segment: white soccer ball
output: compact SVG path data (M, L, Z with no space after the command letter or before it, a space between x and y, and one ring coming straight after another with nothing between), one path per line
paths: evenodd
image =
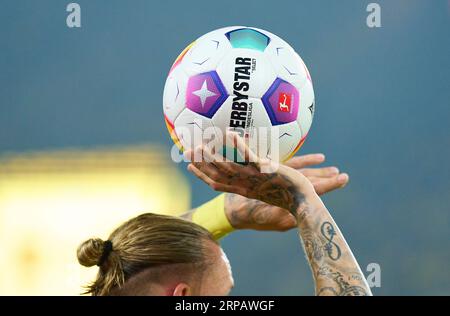
M219 29L203 35L187 47L175 61L170 71L164 88L163 105L166 124L175 142L181 149L195 147L198 137L205 138L202 134L217 140L229 129L237 131L250 142L250 146L260 156L282 161L289 160L302 145L309 131L314 113L314 95L313 86L309 72L303 61L290 45L277 36L264 30L251 27L235 26Z

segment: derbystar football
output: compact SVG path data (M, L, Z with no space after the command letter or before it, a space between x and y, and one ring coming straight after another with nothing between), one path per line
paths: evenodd
M284 161L292 157L304 142L310 128L314 113L314 92L310 74L304 62L289 44L274 34L261 29L251 27L234 26L219 29L205 34L186 47L172 65L164 88L163 105L165 121L173 139L180 148L191 148L196 144L194 139L211 137L227 130L237 131L246 139L259 141L250 142L252 148L261 156L267 156L273 159ZM266 144L264 152L257 148L258 144Z

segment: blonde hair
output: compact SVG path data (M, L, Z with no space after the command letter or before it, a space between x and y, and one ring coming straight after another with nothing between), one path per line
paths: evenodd
M136 217L126 222L113 231L106 242L98 238L92 238L84 242L78 247L77 256L80 264L87 267L98 265L99 271L96 278L88 287L84 294L101 295L110 295L114 289L120 289L128 279L147 269L172 264L188 264L207 263L208 255L205 241L209 240L216 243L209 232L205 229L189 221L176 217L147 213Z

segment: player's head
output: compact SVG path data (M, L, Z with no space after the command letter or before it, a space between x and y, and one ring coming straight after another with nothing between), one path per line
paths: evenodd
M88 286L87 293L94 295L227 295L233 285L231 271L227 258L218 244L207 230L193 223L176 217L152 214L148 213L139 216L128 221L117 228L109 237L107 241L99 239L89 239L79 246L77 253L79 263L88 267L98 265L99 271L95 281Z

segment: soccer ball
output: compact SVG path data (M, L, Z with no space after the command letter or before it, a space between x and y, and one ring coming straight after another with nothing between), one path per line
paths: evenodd
M250 148L260 156L282 161L289 159L303 144L310 128L314 113L314 92L310 74L303 61L290 45L276 35L261 29L251 27L233 26L219 29L205 34L185 48L172 65L164 87L163 104L165 121L172 138L181 150L194 147L195 143L193 135L200 135L207 129L214 131L208 136L216 134L224 135L227 130L238 131L246 140L260 139L250 143ZM260 144L265 144L264 151L259 148ZM262 130L268 133L257 132Z

